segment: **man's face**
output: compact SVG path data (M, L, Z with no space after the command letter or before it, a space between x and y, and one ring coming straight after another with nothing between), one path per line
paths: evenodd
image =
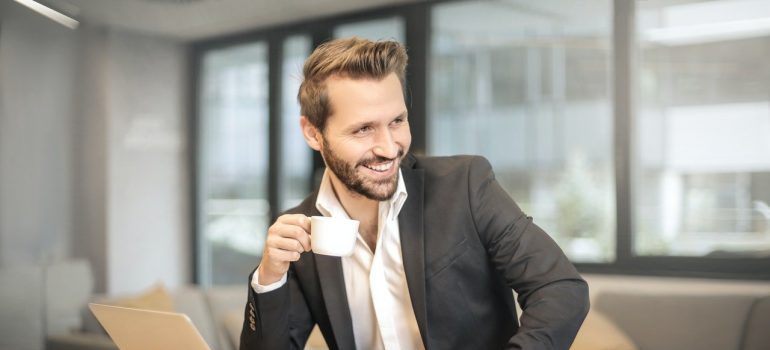
M341 184L351 192L373 200L382 201L392 197L397 187L399 166L411 143L411 137L401 83L394 73L379 81L366 79L361 80L333 77L327 81L328 96L330 100L332 113L327 120L326 127L322 134L317 132L316 147L312 147L320 151L328 168L333 173L332 180L336 188Z

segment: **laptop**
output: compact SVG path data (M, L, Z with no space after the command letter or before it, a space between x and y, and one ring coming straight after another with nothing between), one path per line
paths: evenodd
M90 303L89 307L98 320L118 347L122 350L172 350L176 349L193 350L211 350L187 315L179 313L157 311L120 307L100 304Z

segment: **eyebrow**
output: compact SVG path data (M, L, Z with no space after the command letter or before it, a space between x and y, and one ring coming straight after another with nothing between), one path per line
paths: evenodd
M402 118L406 119L408 116L408 111L406 110L404 110L404 112L392 118L391 121L393 121L397 119Z

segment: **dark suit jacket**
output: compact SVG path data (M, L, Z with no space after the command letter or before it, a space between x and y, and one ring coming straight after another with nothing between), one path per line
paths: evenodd
M408 196L398 218L407 283L420 334L427 349L568 349L588 310L588 287L553 240L527 217L499 185L488 162L482 157L464 156L442 158L407 155L402 164L402 172ZM355 344L340 258L308 253L290 265L287 284L274 291L257 295L250 286L240 349L302 349L313 327L317 323L330 349L355 349ZM315 193L289 212L318 215ZM519 325L511 289L517 290L523 313Z

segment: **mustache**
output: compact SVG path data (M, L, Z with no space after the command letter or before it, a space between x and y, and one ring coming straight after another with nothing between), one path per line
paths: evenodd
M357 163L356 166L367 166L374 163L380 163L397 160L403 158L403 157L405 153L403 149L399 149L399 151L396 157L392 158L385 157L379 156L375 156L368 158L362 160Z

